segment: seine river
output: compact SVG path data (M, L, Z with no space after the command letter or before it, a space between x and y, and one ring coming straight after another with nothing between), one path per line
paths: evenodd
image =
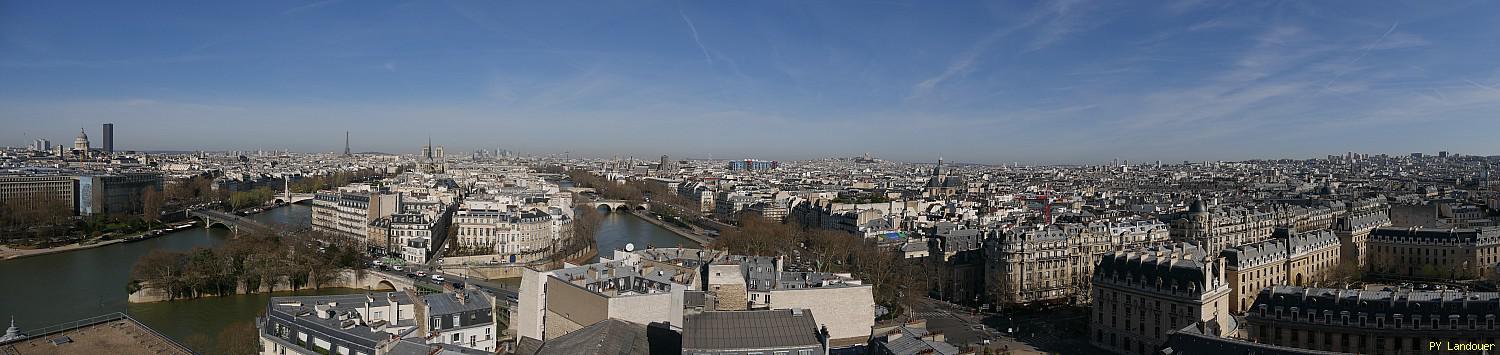
M269 297L293 294L331 294L361 292L353 289L328 289L270 294L243 295L141 304L126 303L126 287L131 269L137 259L156 249L186 251L198 247L214 247L231 237L231 232L221 229L195 228L139 242L123 243L76 251L0 261L0 320L7 320L12 316L23 331L113 312L125 312L167 335L190 346L212 343L222 329L236 322L248 322L263 311ZM602 255L633 242L637 248L682 246L696 247L697 243L626 213L606 213L596 238ZM305 226L310 224L310 208L303 204L274 209L251 217L262 222Z

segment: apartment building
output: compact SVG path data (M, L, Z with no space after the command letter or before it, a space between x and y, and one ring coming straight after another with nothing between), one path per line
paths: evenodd
M1481 352L1474 348L1454 349L1455 344L1495 344L1500 338L1500 326L1496 319L1500 304L1500 293L1491 292L1354 290L1284 286L1274 286L1263 290L1245 317L1244 338L1253 342L1306 349L1351 353L1378 354L1430 353L1441 354L1472 354Z
M1440 279L1468 279L1493 277L1496 267L1500 262L1500 227L1456 228L1437 229L1433 228L1387 228L1375 228L1368 237L1367 244L1371 272L1377 275Z
M1110 253L1104 256L1094 272L1090 330L1091 343L1102 349L1119 354L1152 354L1166 341L1169 332L1197 323L1202 323L1208 333L1221 336L1232 335L1237 331L1236 324L1230 315L1230 291L1223 260L1194 245L1178 243Z
M1104 255L1114 250L1140 248L1167 241L1169 237L1167 225L1153 221L1129 221L1113 223L1100 222L1085 224L1054 224L1039 228L1021 228L989 232L986 241L985 279L986 298L990 303L1005 307L1023 307L1032 305L1086 303L1091 295L1090 288L1095 266Z
M1302 233L1295 232L1288 228L1280 228L1274 234L1274 239L1224 249L1219 255L1224 259L1231 292L1230 308L1238 313L1247 311L1261 289L1275 285L1305 285L1324 280L1337 268L1340 260L1341 244L1337 235L1331 231L1313 231Z
M325 354L370 355L401 354L492 354L498 349L492 298L483 292L472 290L457 290L452 292L418 295L413 292L394 292L317 296L271 297L264 316L256 319L262 355L300 354L304 355Z
M402 195L365 184L353 184L336 190L320 191L315 194L312 206L312 223L314 230L361 243L361 245L369 245L369 229L372 223L381 218L390 216L401 210Z
M1374 229L1392 226L1389 212L1390 206L1382 199L1361 199L1347 202L1347 212L1338 218L1333 227L1341 242L1341 254L1342 263L1352 265L1358 270L1366 270L1369 264L1367 260L1367 238Z

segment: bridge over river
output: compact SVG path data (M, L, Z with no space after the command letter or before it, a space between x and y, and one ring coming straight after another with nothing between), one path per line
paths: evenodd
M237 236L242 230L248 233L273 233L277 232L277 227L246 217L240 216L230 213L212 210L202 209L193 209L186 212L189 216L203 220L205 228L211 228L217 226L223 227L232 230Z

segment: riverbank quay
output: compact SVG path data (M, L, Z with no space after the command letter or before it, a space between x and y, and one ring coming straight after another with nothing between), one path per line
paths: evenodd
M94 240L86 242L82 242L47 248L25 249L8 246L0 245L0 261L43 255L95 248L119 243L136 241L160 236L151 234L156 233L165 234L180 230L185 226L191 225L193 223L182 223L180 224L167 226L130 235L104 240Z
M631 211L632 215L681 236L689 239L702 245L708 245L713 242L714 238L699 234L693 232L667 223L652 216L646 211Z
M278 279L272 284L263 284L253 289L247 287L244 282L238 282L233 293L215 294L204 293L191 297L174 297L164 290L149 284L142 284L140 289L130 293L127 299L128 303L147 303L191 299L208 298L233 295L252 294L332 288L371 290L396 290L402 287L410 287L423 286L440 290L439 286L418 283L394 274L369 270L343 269L326 281L311 285L293 286L290 280L284 277Z

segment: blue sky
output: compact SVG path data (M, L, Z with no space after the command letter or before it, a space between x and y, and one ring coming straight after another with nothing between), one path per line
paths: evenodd
M116 123L117 149L244 149L341 150L346 129L357 151L413 152L429 136L452 151L490 148L595 155L793 159L870 153L891 159L1042 163L1313 157L1350 151L1381 153L1450 151L1500 155L1500 3L1463 1L1085 1L1027 2L744 1L738 2L257 1L245 2L0 1L0 145L22 145L37 137L68 143L81 126L97 141L99 123Z

